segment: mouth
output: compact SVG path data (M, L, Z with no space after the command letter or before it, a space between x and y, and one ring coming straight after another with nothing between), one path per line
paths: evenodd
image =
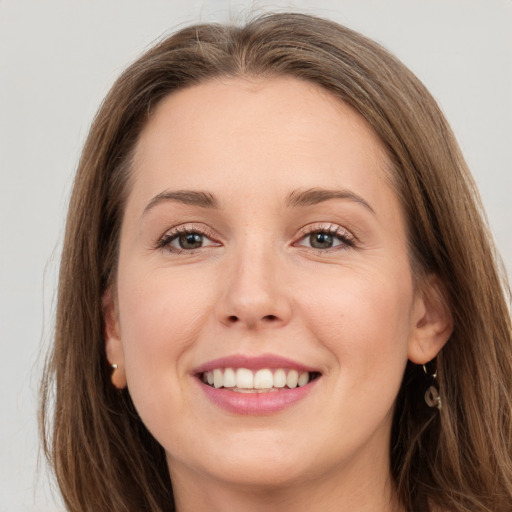
M203 383L212 388L217 389L223 388L238 393L269 393L289 390L305 386L320 377L320 372L305 371L301 369L277 368L262 368L255 370L242 367L238 368L226 367L228 368L218 368L198 373L197 376Z
M322 374L317 369L311 368L283 357L272 355L264 355L256 357L250 357L235 355L209 362L194 371L193 375L204 395L213 405L231 414L240 415L272 415L280 412L304 400L313 390L321 379Z

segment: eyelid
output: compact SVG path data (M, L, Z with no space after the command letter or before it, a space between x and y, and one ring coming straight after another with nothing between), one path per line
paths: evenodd
M330 222L320 222L316 223L310 224L301 228L300 229L295 242L291 245L309 248L306 246L298 243L313 233L320 232L329 234L337 237L342 240L342 244L326 249L319 249L310 247L310 249L324 253L332 250L336 250L355 246L357 242L357 239L352 232L338 224Z
M190 222L184 224L178 225L166 230L164 234L157 239L154 245L155 249L165 249L175 254L184 253L191 254L197 251L211 247L217 247L222 245L214 231L206 225L199 223ZM308 246L299 243L308 236L317 232L330 234L338 238L342 242L330 248L322 249L311 247L308 249L323 253L353 247L357 244L357 238L349 230L338 224L330 222L317 222L301 227L294 241L291 245L308 248ZM206 238L212 243L196 249L182 249L170 246L170 243L180 235L190 233L196 233Z
M193 223L187 223L175 226L165 231L165 233L156 240L155 247L157 249L166 249L170 252L179 253L184 252L190 254L198 250L207 248L213 246L220 246L221 244L218 240L218 238L211 228L203 224L191 222ZM196 233L208 239L213 243L206 246L195 249L182 249L171 247L169 243L182 234L191 234Z

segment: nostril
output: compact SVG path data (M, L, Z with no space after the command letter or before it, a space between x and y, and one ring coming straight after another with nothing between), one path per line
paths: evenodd
M228 321L231 323L235 323L239 320L237 316L233 315L232 315L228 317Z
M271 314L272 315L267 315L263 317L263 320L270 321L278 320L276 316Z

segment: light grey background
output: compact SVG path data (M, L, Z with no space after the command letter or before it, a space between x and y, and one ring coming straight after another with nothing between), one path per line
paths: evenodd
M36 398L42 355L52 335L55 287L67 200L82 143L99 102L122 69L156 39L189 22L241 19L264 10L299 10L329 17L372 37L391 49L422 79L440 103L454 129L479 186L497 242L510 275L512 267L512 0L340 0L249 2L218 0L161 1L131 0L0 0L0 411L0 512L63 510L49 490L49 474L43 461L37 470L38 448L36 417Z

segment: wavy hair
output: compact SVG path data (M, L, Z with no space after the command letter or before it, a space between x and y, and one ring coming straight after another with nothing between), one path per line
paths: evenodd
M55 338L41 385L41 428L44 450L53 467L68 511L78 512L114 511L118 512L167 511L174 500L163 448L151 437L135 411L127 390L119 392L110 384L110 369L105 355L102 295L115 280L121 220L130 185L131 156L142 129L159 102L173 91L219 77L257 76L262 77L289 76L315 83L358 111L366 119L386 147L392 166L392 181L406 217L412 269L416 278L432 274L442 282L454 325L453 335L436 359L443 410L428 409L423 402L425 386L421 368L408 363L396 405L390 450L391 469L401 502L410 511L505 512L512 511L512 471L511 448L512 424L512 340L509 304L510 294L490 236L476 188L453 135L439 107L420 81L397 59L378 44L353 31L328 20L301 14L265 14L240 27L206 23L186 28L160 42L127 68L108 93L93 123L81 157L70 202L60 271Z

